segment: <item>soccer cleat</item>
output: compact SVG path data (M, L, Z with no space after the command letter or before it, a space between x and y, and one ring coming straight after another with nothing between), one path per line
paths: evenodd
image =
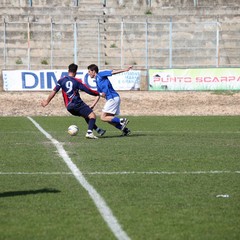
M122 135L125 136L127 136L131 134L131 133L130 129L126 128L122 131Z
M105 134L106 130L100 129L98 129L100 130L96 132L101 136L103 136Z
M91 139L98 139L98 137L97 137L92 133L86 133L86 138Z
M130 121L126 118L121 118L120 121L121 126L122 124L121 130L123 131L126 127L129 122Z

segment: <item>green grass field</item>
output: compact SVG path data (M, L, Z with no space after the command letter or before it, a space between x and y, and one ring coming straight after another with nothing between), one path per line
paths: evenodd
M227 240L240 239L240 117L228 117L130 117L129 127L132 131L132 135L127 137L119 137L120 133L111 126L98 120L99 125L107 130L106 135L96 140L85 139L85 134L87 127L84 121L76 117L32 117L43 129L59 142L87 181L105 201L126 237L117 237L114 231L104 219L98 208L86 189L81 185L64 160L54 144L27 117L0 117L0 148L1 156L0 167L0 239L26 240L41 239L120 239L202 240ZM79 125L80 131L77 136L72 137L67 134L67 127L72 124Z

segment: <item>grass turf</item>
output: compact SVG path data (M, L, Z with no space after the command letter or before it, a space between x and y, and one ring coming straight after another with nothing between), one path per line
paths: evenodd
M90 183L105 200L124 229L131 239L238 239L240 235L240 204L239 200L240 168L239 156L240 152L240 117L228 117L130 117L129 127L132 131L132 135L128 137L119 137L120 133L111 126L98 121L99 126L107 129L106 135L97 140L89 140L84 138L87 127L83 120L75 117L33 117L50 135L62 144L72 160L78 167ZM25 117L1 117L0 122L1 179L0 184L1 212L0 217L0 235L2 239L114 239L114 236L103 220L87 192L81 187L56 151L52 143ZM67 127L72 124L77 124L80 129L79 135L72 137L67 134ZM216 196L229 194L227 198Z

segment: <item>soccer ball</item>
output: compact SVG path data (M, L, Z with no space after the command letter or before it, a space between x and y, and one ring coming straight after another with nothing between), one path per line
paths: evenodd
M79 129L76 125L72 125L68 127L68 134L72 136L74 136L78 134Z

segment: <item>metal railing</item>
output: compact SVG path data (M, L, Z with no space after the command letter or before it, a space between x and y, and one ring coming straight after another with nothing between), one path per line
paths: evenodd
M240 38L240 23L238 22L174 22L171 17L168 22L152 22L147 19L141 22L129 21L124 21L112 23L104 22L102 19L82 22L75 21L71 23L63 23L51 21L50 23L40 22L6 22L5 18L0 26L0 45L2 50L3 56L0 60L0 65L2 69L16 68L27 68L29 69L43 67L52 68L60 67L69 63L69 61L80 62L85 66L94 61L102 68L113 67L123 67L130 64L140 69L158 68L201 67L233 67L239 65L240 56L239 58L240 47L238 43Z

